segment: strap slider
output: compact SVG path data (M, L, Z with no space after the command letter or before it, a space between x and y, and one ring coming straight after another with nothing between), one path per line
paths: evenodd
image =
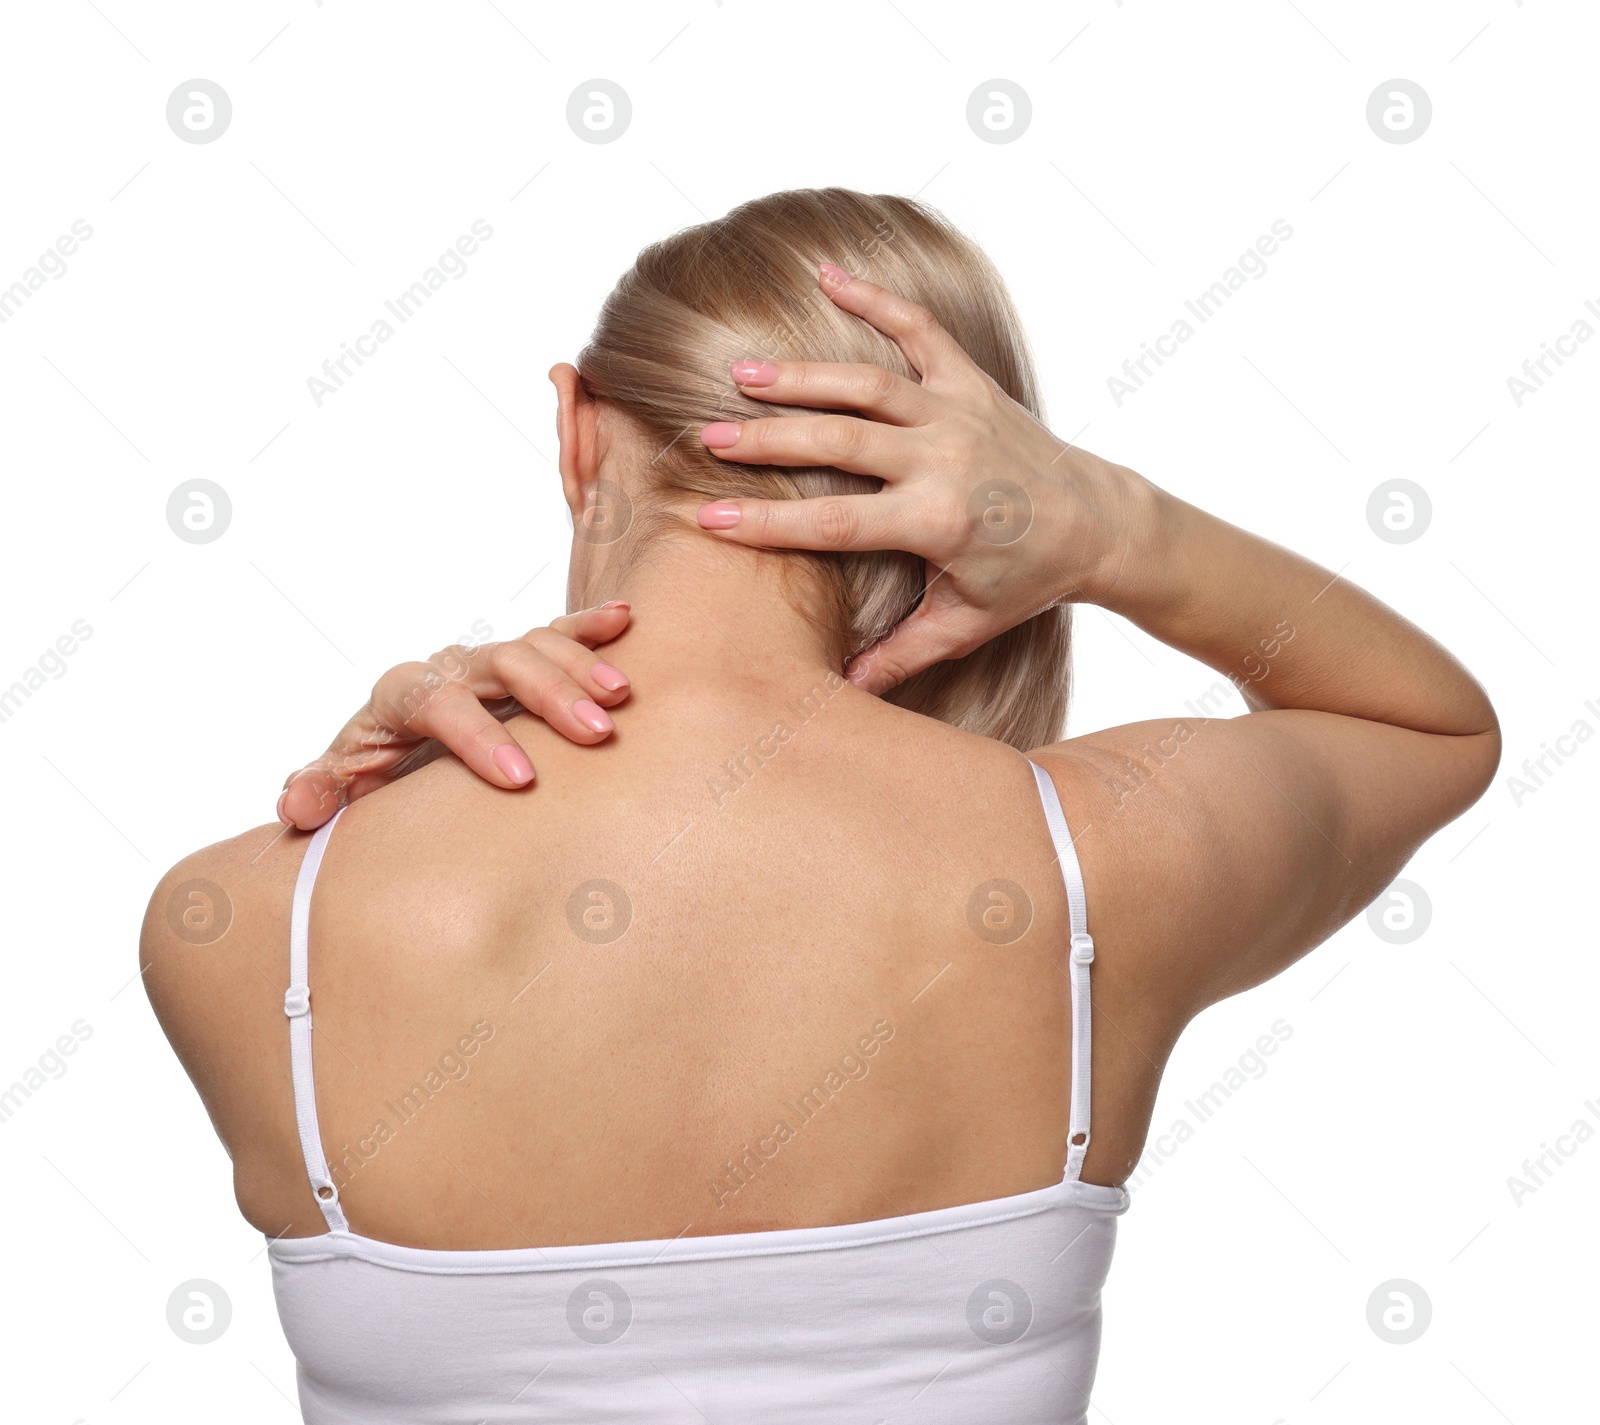
M310 991L307 985L292 986L286 991L284 1001L284 1011L287 1017L295 1018L308 1015L310 1011Z
M1073 964L1086 965L1093 963L1095 952L1092 937L1086 933L1074 933L1071 937L1071 948Z

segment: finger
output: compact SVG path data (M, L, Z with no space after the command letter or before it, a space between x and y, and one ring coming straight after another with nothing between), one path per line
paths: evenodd
M795 361L773 362L752 359L731 363L731 377L743 394L778 403L815 408L858 410L882 422L905 426L927 423L937 414L937 398L916 382L900 376L879 365Z
M631 606L622 600L613 600L598 607L580 611L553 620L549 627L561 634L592 649L614 640L625 631L631 621Z
M927 308L832 264L822 264L818 283L838 307L857 315L894 340L925 381L930 377L951 379L976 368L970 357Z
M280 817L307 830L327 819L336 808L388 783L398 765L415 754L420 745L434 738L491 784L511 790L529 784L536 773L525 751L462 679L441 679L429 665L415 664L394 669L383 681L394 683L391 675L418 668L424 672L408 683L404 718L393 710L382 712L379 694L350 721L320 759L293 776L286 787L286 799L280 802Z
M929 610L925 604L902 621L887 637L856 656L845 669L848 680L867 691L880 695L934 664L970 653L995 634L981 612L958 604Z
M626 699L631 689L630 680L625 673L583 644L548 627L532 631L521 640L558 672L563 674L581 689L580 698L587 698L611 708ZM508 655L500 654L493 661L498 667L497 677L506 684L511 695L523 701L523 689L511 676L530 666L524 661L503 662ZM524 700L523 706L535 710Z
M511 789L528 785L534 780L535 770L526 752L506 728L465 684L457 681L437 689L412 725L423 734L436 740L462 761L474 773L495 786Z
M602 739L601 723L610 721L597 702L616 703L628 695L627 676L594 656L589 649L615 638L627 627L632 612L624 602L615 602L561 618L552 629L534 629L520 641L548 669L541 678L531 677L523 659L495 655L500 645L446 648L425 663L402 664L388 671L374 688L372 697L332 742L322 758L289 778L278 806L279 819L308 831L325 822L338 807L388 783L389 773L421 743L434 736L490 783L507 789L529 784L536 774L524 750L482 703L514 696L532 711L559 702L564 712L558 729L575 741L590 744ZM441 696L451 689L471 696ZM516 673L507 687L507 669Z
M830 496L800 500L745 500L716 502L699 507L696 518L701 527L731 542L763 547L830 551L907 550L928 556L914 527L915 513L924 503L914 497L880 494Z
M602 740L615 728L611 718L579 680L527 640L516 640L494 646L490 656L493 682L570 741L588 746ZM553 634L548 637L561 643L558 655L570 657L574 649L585 659L593 659L588 652ZM466 687L461 690L476 703L479 695L475 688ZM623 690L616 690L603 694L614 699L623 695ZM432 734L446 740L439 731Z
M908 474L913 456L925 453L928 437L903 428L848 415L815 416L762 418L740 423L717 421L704 426L699 434L703 444L721 459L742 463L804 467L827 466L890 481Z
M388 783L388 778L381 774L362 774L351 778L337 768L319 763L293 774L278 802L277 814L280 821L304 831L314 830L330 819L340 807Z

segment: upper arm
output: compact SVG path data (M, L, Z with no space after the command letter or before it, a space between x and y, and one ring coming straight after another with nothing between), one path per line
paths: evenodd
M282 827L262 828L187 857L162 876L147 907L140 936L140 967L148 998L165 1035L193 1083L225 1147L233 1157L258 1124L277 1120L269 1097L283 1087L275 1070L281 1059L283 1079L287 1078L287 1033L283 1031L282 1002L287 980L288 903L297 848L285 844L303 837L281 837Z
M1498 733L1450 737L1320 711L1275 709L1228 719L1180 718L1132 724L1070 740L1032 754L1051 773L1074 820L1075 839L1089 885L1097 930L1110 930L1137 962L1141 982L1159 984L1181 1024L1208 1005L1275 976L1349 920L1390 882L1421 843L1468 807L1485 790L1499 760Z

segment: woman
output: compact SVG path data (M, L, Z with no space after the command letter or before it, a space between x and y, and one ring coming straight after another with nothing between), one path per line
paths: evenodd
M239 1207L266 1234L307 1420L1084 1420L1098 1350L1100 1293L1167 1054L1196 1013L1281 971L1352 916L1491 781L1500 749L1494 712L1474 680L1425 634L1341 579L1058 439L1043 425L1025 345L1000 279L973 245L915 202L833 189L777 194L648 248L609 297L579 365L555 367L563 492L575 522L568 606L593 607L527 639L395 670L319 766L290 782L279 815L315 837L262 828L188 858L156 890L142 943L149 995L233 1158ZM1234 719L1159 718L1063 741L1070 602L1097 602L1235 680L1253 711ZM170 905L197 881L225 890L233 928L201 955L173 930ZM395 781L430 736L456 752ZM516 697L504 723L479 704Z

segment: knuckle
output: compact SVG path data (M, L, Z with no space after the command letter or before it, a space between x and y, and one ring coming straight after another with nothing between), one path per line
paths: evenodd
M532 630L515 642L518 648L525 651L529 650L546 657L563 646L569 645L575 641L555 626L543 626Z
M844 459L852 459L863 453L868 439L868 433L865 422L857 418L840 415L826 418L826 423L821 433L824 445L827 450Z
M431 671L428 664L418 661L409 661L394 666L381 676L372 688L372 701L376 702L393 689L409 687Z
M871 670L875 678L890 686L895 686L905 681L907 677L906 664L894 654L879 654L873 659Z
M860 378L865 394L880 401L885 399L895 390L896 380L895 376L881 365L871 364L861 368Z
M948 495L941 495L931 498L921 515L936 543L936 552L942 556L952 555L968 542L971 534L971 521L966 503Z
M429 666L440 676L446 679L455 679L464 675L468 667L472 655L470 650L459 644L452 644L434 653L427 661Z
M399 720L403 725L415 716L439 682L438 675L431 664L413 661L396 666L374 685L369 705L377 714Z
M816 513L816 526L819 537L830 548L846 549L855 542L860 530L860 520L853 506L842 500L825 500Z

